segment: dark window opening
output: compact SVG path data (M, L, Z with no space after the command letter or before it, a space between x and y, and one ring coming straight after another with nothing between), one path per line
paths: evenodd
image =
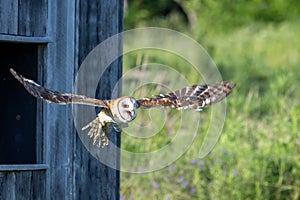
M0 164L36 164L37 160L36 155L36 121L37 103L36 99L27 93L22 85L17 81L14 78L9 72L9 68L14 68L19 73L31 79L37 80L38 52L38 45L34 44L18 43L0 42L0 86L1 102L0 120L1 124L0 139Z

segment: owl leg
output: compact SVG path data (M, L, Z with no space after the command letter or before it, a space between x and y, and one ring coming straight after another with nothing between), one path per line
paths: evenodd
M93 138L93 144L103 148L109 144L109 140L107 135L110 123L116 123L111 117L107 115L105 109L102 109L101 111L94 120L82 128L82 130L84 130L90 127L90 129L87 135L91 137L89 138Z
M122 131L122 128L124 128L128 127L128 123L121 123L117 124L113 124L113 127L115 131L120 132Z

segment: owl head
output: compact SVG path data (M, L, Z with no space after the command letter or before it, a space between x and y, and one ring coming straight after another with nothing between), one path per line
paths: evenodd
M132 97L125 96L120 98L119 98L112 102L112 113L115 121L119 123L127 123L135 119L136 117L137 100Z

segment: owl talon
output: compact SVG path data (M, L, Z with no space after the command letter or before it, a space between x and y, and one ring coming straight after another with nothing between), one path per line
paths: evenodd
M109 142L109 140L107 136L103 136L105 137L101 140L102 146L100 147L105 148L103 147L108 146Z
M99 141L100 136L99 135L95 135L93 141L94 146L97 142L98 141Z
M91 138L93 138L93 144L98 146L99 147L103 148L109 144L109 140L107 136L108 123L115 123L113 119L108 116L105 112L101 111L94 120L82 128L82 130L86 130L86 129L90 128L90 129L87 135Z

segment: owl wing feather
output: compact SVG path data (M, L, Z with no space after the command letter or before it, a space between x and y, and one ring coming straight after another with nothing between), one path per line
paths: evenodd
M66 93L62 93L55 91L50 90L41 86L33 81L22 76L23 75L18 75L11 67L10 71L15 78L22 84L29 93L35 97L43 100L49 102L60 104L81 104L94 106L108 108L109 106L109 100L101 100L87 97L82 95L78 95Z
M187 87L181 89L167 94L163 94L157 95L152 98L143 98L137 100L138 107L143 108L161 107L166 108L175 108L179 110L183 109L187 109L202 110L203 108L220 101L230 94L235 85L236 84L231 82L227 81L217 84L207 85L195 85Z
M101 147L107 146L109 141L107 133L111 123L116 123L113 127L117 130L120 125L124 126L124 124L118 124L112 117L112 112L115 111L111 107L115 101L113 100L102 100L91 98L85 96L66 93L62 93L45 88L31 80L19 75L12 69L9 70L15 78L22 84L29 93L35 97L45 101L60 104L82 104L101 107L103 108L93 121L83 128L83 130L90 128L88 135L94 139L94 143ZM202 110L203 108L220 101L230 94L235 85L234 83L228 81L212 85L197 85L186 87L171 93L158 95L151 98L144 98L137 100L135 105L139 108L148 108L157 107L183 109L189 109ZM129 115L133 115L131 111ZM134 119L135 115L134 116L130 121Z

